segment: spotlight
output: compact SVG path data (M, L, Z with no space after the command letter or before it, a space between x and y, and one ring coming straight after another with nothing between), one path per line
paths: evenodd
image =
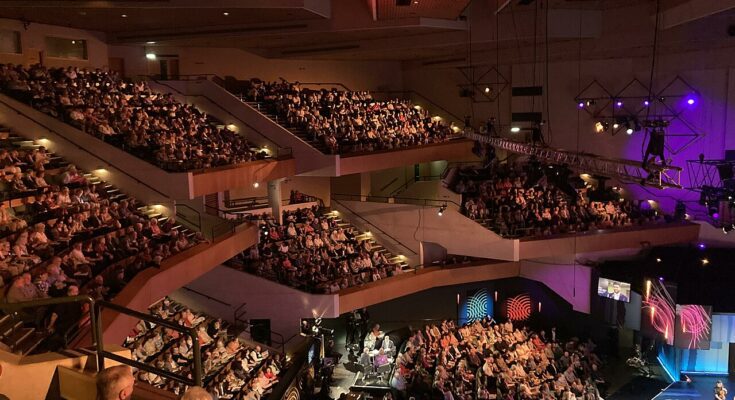
M127 18L127 14L122 14L121 17L123 18Z
M515 133L517 133L521 131L520 127L515 126L510 128L510 132Z
M620 126L618 122L614 122L616 123L613 123L613 129L618 129Z
M486 87L485 86L484 91L486 94L490 93L491 90L490 87Z
M643 105L646 107L648 107L650 105L650 101L646 99L646 100L643 101Z
M709 260L707 258L703 258L701 261L703 266L706 265L710 264L709 263Z
M229 12L223 12L223 16L229 16Z
M584 108L585 104L584 102L579 102L578 104L578 108Z
M660 263L661 261L662 263L662 259L660 258L656 258L656 262Z
M595 128L595 132L598 133L603 133L606 129L605 123L601 121L597 121L594 126Z
M447 208L446 204L440 207L437 213L437 215L441 217L446 209Z
M707 246L703 243L699 243L697 247L701 250L704 250L706 247Z
M258 188L259 186L259 182L254 182L253 185L254 188Z
M626 130L626 134L631 135L633 134L633 128L629 127Z
M620 100L619 99L616 103L617 108L618 107L622 107L623 106L623 102Z
M690 105L690 106L695 104L695 99L693 98L688 98L687 100L687 104Z
M156 54L154 53L146 53L146 55L145 55L148 60L156 60L157 58Z
M586 104L587 108L588 107L596 104L595 100L587 100L585 104Z

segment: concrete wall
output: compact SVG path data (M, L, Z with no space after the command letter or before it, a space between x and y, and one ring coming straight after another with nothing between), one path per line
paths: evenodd
M244 319L271 319L271 329L287 338L299 332L300 319L318 317L333 318L339 315L338 295L313 295L246 273L224 266L219 266L186 286L192 289L204 293L231 305L227 306L217 302L211 301L195 293L182 289L175 291L171 296L192 308L232 322L234 309L247 302Z
M402 86L401 62L308 60L267 59L242 50L233 48L199 47L156 47L149 50L159 54L178 55L181 75L214 74L221 76L233 76L240 79L258 78L269 81L276 81L282 78L291 81L298 81L307 83L320 82L342 83L353 90L400 90ZM135 65L138 72L142 69L141 59L145 60L144 52L127 50L123 52L116 49L117 54L122 54L131 57L126 59L126 64ZM160 68L158 61L146 61L146 74L157 74Z
M571 304L574 310L585 313L590 313L591 277L591 268L582 265L572 264L562 264L556 265L536 262L529 260L520 261L520 276L529 279L543 283Z
M417 253L419 252L419 242L424 241L434 242L446 248L448 253L503 260L518 260L518 241L504 239L464 216L452 208L447 209L442 216L437 215L438 208L398 204L391 204L348 201L340 201L345 205L356 212L361 216L380 228ZM456 234L462 232L461 236Z
M25 28L20 20L0 19L0 29L9 30L20 32L22 54L16 54L0 53L0 63L29 64L39 63L42 57L44 65L58 67L71 66L104 68L108 66L108 52L104 33L43 24L31 23ZM87 48L88 60L78 60L53 58L43 54L46 49L45 40L47 36L87 41Z

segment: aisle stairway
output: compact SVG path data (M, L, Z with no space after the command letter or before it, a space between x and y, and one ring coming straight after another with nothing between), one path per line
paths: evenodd
M247 101L244 97L238 96L241 100L273 121L277 123L302 140L320 151L324 154L330 154L329 150L323 143L312 138L305 129L297 126L290 126L284 119L279 118L272 106L264 102L259 102Z

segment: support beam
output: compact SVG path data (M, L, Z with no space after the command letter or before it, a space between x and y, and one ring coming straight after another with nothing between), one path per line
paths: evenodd
M540 160L567 165L570 168L580 172L600 175L620 179L624 181L632 181L659 188L681 188L680 180L682 168L674 166L665 166L650 164L644 169L641 162L629 160L605 158L597 155L566 151L524 143L512 141L508 139L483 135L472 132L465 132L464 135L469 138L483 143L487 143L497 148L506 150L514 153L534 156Z
M702 19L706 17L730 10L735 8L735 0L690 0L687 2L668 9L659 13L660 23L660 29L663 30L675 27L687 23Z

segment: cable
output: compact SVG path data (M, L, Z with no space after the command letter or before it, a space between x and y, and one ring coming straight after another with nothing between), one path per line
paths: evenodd
M544 107L546 110L546 122L548 142L551 146L553 138L551 124L551 118L549 96L550 89L549 68L550 61L549 56L549 21L548 17L549 11L549 5L547 1L545 4L545 78L544 78L546 86L545 91Z
M657 54L659 25L660 21L660 0L656 0L656 14L651 61L651 67L649 79L649 84L647 100L650 102L649 106L646 111L646 121L648 121L651 110L655 103L651 98L653 89L655 70ZM645 158L645 151L644 149L646 141L648 138L648 129L644 129L644 138L641 147L641 159Z

